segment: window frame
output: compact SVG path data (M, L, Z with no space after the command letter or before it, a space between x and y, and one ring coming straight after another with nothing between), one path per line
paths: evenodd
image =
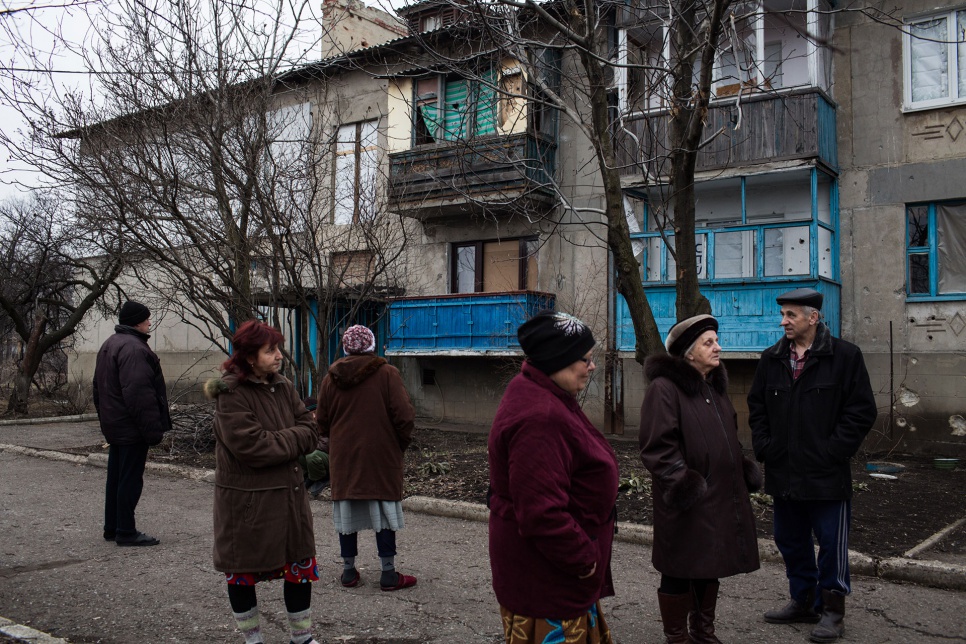
M410 142L412 148L430 145L449 144L455 141L465 141L498 133L500 72L497 65L488 61L480 64L478 70L470 71L465 76L457 73L429 73L416 77L413 81L410 102L411 115ZM466 93L465 122L461 122L457 132L447 129L447 115L452 113L452 108L447 108L446 99L450 86L459 82L467 83ZM420 105L435 102L437 113L433 132L426 132L432 140L423 140L423 135L418 129ZM435 81L436 91L420 93L420 85L426 81ZM487 122L494 131L478 132ZM487 106L481 104L490 95ZM483 114L484 109L489 109L490 116Z
M711 90L711 102L734 100L738 93L777 93L794 91L806 87L817 88L826 92L831 91L830 66L830 56L826 49L819 45L816 38L808 38L805 43L808 68L807 82L775 87L762 76L766 68L773 63L769 61L768 49L775 41L767 39L767 17L782 12L769 10L769 0L758 0L756 11L746 17L754 47L752 54L754 58L753 71L749 78L726 83L721 77L724 62L720 51L715 57ZM640 101L647 107L631 106L629 94L629 40L627 32L636 26L618 28L615 76L618 93L618 108L622 114L630 115L654 112L668 109L663 96L644 96ZM823 34L825 29L830 29L828 3L824 0L806 0L805 26L809 34ZM657 20L657 28L646 27L662 35L660 62L668 61L672 53L666 20ZM694 72L696 79L700 71L696 65ZM667 89L667 82L663 80L661 84Z
M363 200L363 169L372 170L373 181L377 181L379 161L378 156L380 151L379 140L379 118L360 121L345 123L336 126L336 134L333 141L333 193L334 197L331 214L332 223L338 225L354 225L359 223L363 215L362 209L365 204L375 208L378 191L373 185L371 199ZM351 156L353 161L352 210L351 220L343 221L340 217L339 205L341 201L339 193L340 178L339 157ZM344 128L355 127L352 151L340 150L341 141L340 134ZM363 146L363 128L371 124L376 142L371 146ZM364 168L363 157L372 154L372 168ZM370 218L376 217L378 212L369 213Z
M959 60L956 47L960 44L956 39L956 21L958 14L966 12L962 6L950 10L917 16L913 19L907 19L904 23L902 30L903 68L903 112L910 112L933 109L966 103L966 91L960 96L958 79L959 75ZM946 71L947 81L947 96L929 100L914 101L912 95L913 90L912 79L912 28L916 25L926 23L938 19L946 19L946 51L947 67ZM966 40L962 44L966 45Z
M761 283L803 279L821 279L840 284L838 177L813 166L808 169L809 211L808 216L772 221L757 222L748 215L749 180L754 180L757 175L744 175L728 178L740 182L740 203L732 223L697 224L694 232L704 246L699 251L698 260L703 268L698 279L701 284ZM642 282L645 288L664 286L674 283L673 261L658 229L653 226L654 221L646 193L635 194L635 190L625 190L625 194L643 205L643 212L633 214L639 232L631 232L632 244L638 243ZM807 272L769 274L766 262L767 237L770 231L808 228ZM721 277L716 276L716 235L745 232L753 236L752 244L755 254L753 275ZM820 174L828 184L828 221L823 220L819 205L820 189ZM830 246L829 259L823 264L819 247L825 233ZM663 235L673 241L673 232L665 228ZM648 277L647 271L653 267L655 277ZM651 260L650 254L655 251L660 254Z
M527 290L527 283L529 276L529 261L528 244L540 241L537 236L525 236L514 238L492 239L455 242L451 243L449 293L457 295L469 295L477 293L498 292L502 291L484 291L484 246L489 243L518 241L518 277L516 290L521 291ZM475 249L474 266L474 289L472 293L461 293L458 289L458 249L471 247Z
M916 202L906 204L904 222L905 252L905 281L906 301L911 302L926 302L966 300L966 292L939 293L939 236L937 226L937 210L939 205L959 205L966 206L966 199L956 199L954 200L940 200L928 202ZM911 256L928 256L928 278L929 293L913 293L910 266ZM917 208L927 208L927 233L925 246L910 246L911 239L909 221L910 211Z

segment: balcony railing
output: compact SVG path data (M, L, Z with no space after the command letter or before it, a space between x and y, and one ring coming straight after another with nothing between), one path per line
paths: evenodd
M387 355L517 355L521 353L516 334L517 327L538 311L555 307L555 298L553 294L531 291L513 291L509 292L445 295L392 299L389 305L389 331Z
M743 97L739 104L733 99L716 102L710 107L704 131L711 140L698 152L696 167L698 171L785 160L818 159L834 171L838 169L836 138L836 114L834 104L817 88L777 94L771 93ZM624 175L640 175L646 170L653 176L665 176L664 160L670 149L669 134L670 117L667 111L640 113L624 120L623 125L615 134L619 162Z
M825 295L822 310L823 320L837 337L840 331L840 285L821 279L801 278L802 279L752 284L707 283L701 285L701 291L710 301L712 314L719 320L718 337L723 351L731 353L759 353L779 340L781 336L779 307L775 298L792 289L804 287L814 288ZM676 293L673 284L646 289L646 295L662 338L676 322ZM635 351L635 338L627 304L622 296L617 297L616 343L619 351Z
M528 133L479 137L466 141L450 141L424 146L390 155L389 195L391 206L404 214L422 219L462 212L494 202L504 204L518 200L528 204L553 204L553 194L548 187L555 174L556 143L547 137Z

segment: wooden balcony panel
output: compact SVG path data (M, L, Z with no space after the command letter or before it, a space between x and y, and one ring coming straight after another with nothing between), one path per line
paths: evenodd
M554 309L555 299L553 294L534 291L511 291L505 292L459 294L397 298L390 301L388 315L389 327L387 355L519 355L521 351L516 335L517 327L541 309Z
M510 198L544 192L548 197L550 190L541 188L554 177L555 143L526 133L517 135L485 137L466 142L454 142L422 147L390 155L390 200L395 207L413 209L435 207L440 201L459 202L490 195L501 198Z
M835 107L818 89L777 95L772 94L746 97L740 105L741 117L739 130L739 107L732 102L712 104L705 129L706 138L721 130L698 154L696 170L704 171L783 160L804 159L818 159L833 169L837 168L837 155L835 149ZM645 158L650 173L656 176L665 175L666 155L669 148L669 116L666 111L639 115L625 121L626 132L617 132L618 157L625 177L642 174L640 159Z

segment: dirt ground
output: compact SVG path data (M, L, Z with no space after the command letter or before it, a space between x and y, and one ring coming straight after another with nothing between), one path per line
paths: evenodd
M891 454L887 460L905 467L895 480L872 478L865 465L875 458L861 453L853 462L854 494L850 548L874 557L899 556L966 514L966 469L937 470L929 458ZM484 503L488 482L486 434L426 428L418 428L413 445L407 453L406 494ZM619 459L621 486L618 502L618 520L647 524L651 522L650 477L639 460L636 440L612 439L611 443ZM156 461L191 465L210 468L214 466L212 453L182 445L153 449L150 458ZM772 513L769 496L760 493L752 496L759 536L771 537ZM966 529L965 525L946 536L933 550L937 555L966 553ZM90 446L93 452L102 446Z

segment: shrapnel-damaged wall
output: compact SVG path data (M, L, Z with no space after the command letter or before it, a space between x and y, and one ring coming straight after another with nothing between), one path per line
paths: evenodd
M859 14L847 12L837 16L833 44L836 48L834 98L838 102L841 226L842 336L860 346L866 358L881 415L865 446L869 450L895 449L934 455L966 455L966 433L961 419L966 415L966 300L907 302L906 271L906 204L966 198L966 105L917 111L903 111L903 35L898 28L875 22ZM925 2L902 3L902 17L953 10Z

